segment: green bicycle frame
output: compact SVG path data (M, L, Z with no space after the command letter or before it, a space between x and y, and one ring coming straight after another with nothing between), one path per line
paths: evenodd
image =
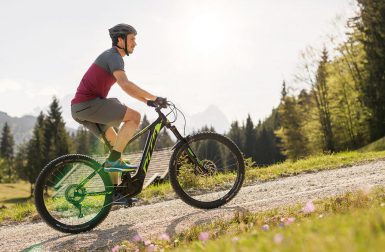
M141 192L143 185L148 169L154 148L159 134L162 128L166 127L170 129L178 139L177 144L179 141L188 142L188 137L183 137L173 125L172 127L166 116L159 111L157 111L159 116L154 122L143 129L134 135L127 144L128 145L146 132L149 131L147 139L145 145L141 161L139 166L135 174L132 178L135 184L135 187L137 190L132 196L139 194ZM78 184L77 189L79 189L85 185L88 181L103 169L103 165L100 168L96 170L88 176L82 182ZM190 147L188 147L187 152L189 156L194 163L202 167L202 162L197 157ZM89 192L85 195L93 196L109 194L113 192L110 190L106 192ZM101 134L106 144L111 151L112 147L109 143L104 134ZM99 125L97 125L100 132L102 132Z

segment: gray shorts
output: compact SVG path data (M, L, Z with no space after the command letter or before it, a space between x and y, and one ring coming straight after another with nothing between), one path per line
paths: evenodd
M104 99L100 98L96 98L91 100L71 105L71 111L73 119L87 128L94 134L99 137L101 133L104 134L107 129L112 126L119 128L127 109L127 107L123 104L116 98L108 98ZM102 132L97 127L98 124Z

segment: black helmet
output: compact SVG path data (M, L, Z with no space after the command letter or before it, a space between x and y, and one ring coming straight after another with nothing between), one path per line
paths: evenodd
M127 24L121 23L122 24L118 24L113 27L109 29L109 34L112 40L112 45L124 50L127 56L129 55L127 50L127 46L126 35L131 34L137 35L137 32L133 26ZM117 45L118 39L118 37L120 37L124 39L125 43L125 48L122 48Z
M137 32L133 26L126 24L123 23L116 25L108 30L111 38L112 39L119 36L123 35L132 34L137 34Z

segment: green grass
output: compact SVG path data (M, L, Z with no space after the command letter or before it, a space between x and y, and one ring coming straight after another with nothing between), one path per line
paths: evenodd
M381 151L385 150L385 137L379 139L378 140L367 145L361 148L360 151L364 152L377 151Z
M175 251L306 251L382 251L385 243L385 188L377 188L371 192L359 191L321 200L315 202L315 211L307 214L302 211L303 205L296 205L258 213L242 212L237 212L231 220L226 221L220 220L207 224L196 226L171 238L169 242L156 240L150 242L160 249ZM139 247L143 252L145 248L143 243L124 241L119 244L121 251L128 251L125 249ZM198 237L203 232L209 233L209 241L199 241ZM292 223L285 222L289 218L296 218ZM269 225L269 230L263 230L262 225Z
M17 222L25 220L27 218L32 217L32 219L36 219L39 218L36 211L34 204L32 200L29 200L22 203L17 203L2 209L0 209L0 223L4 222L5 221L15 221Z
M385 151L375 152L361 152L354 151L350 152L342 152L334 154L323 154L306 158L296 161L286 161L282 163L258 169L247 169L246 176L246 183L251 183L257 180L260 181L265 181L275 179L281 177L292 176L303 173L334 169L350 166L365 162L381 159L385 158Z

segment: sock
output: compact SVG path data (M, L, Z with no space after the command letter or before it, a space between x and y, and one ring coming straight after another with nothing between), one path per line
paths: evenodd
M113 150L112 150L108 158L109 161L113 162L117 160L121 157L121 152L120 152Z

